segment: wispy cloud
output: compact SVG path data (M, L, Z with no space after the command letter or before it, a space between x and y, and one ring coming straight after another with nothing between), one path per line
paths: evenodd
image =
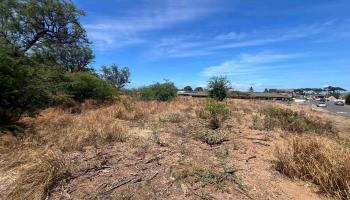
M156 0L152 1L148 0L142 0L137 7L131 8L123 13L121 17L116 16L112 17L105 17L99 20L94 20L91 22L84 25L86 28L89 36L97 45L107 47L120 47L129 44L136 44L140 42L144 42L148 39L140 39L140 35L149 31L154 31L170 27L179 23L185 22L199 18L217 10L217 6L215 2L207 0L195 0L191 1L183 0L179 0L175 1L171 0Z
M296 54L279 54L268 52L261 52L257 54L242 54L230 60L224 62L218 65L206 67L202 72L205 76L226 75L242 75L253 74L266 70L276 69L282 66L280 64L286 61L306 55L305 53L303 54L298 53Z
M221 52L222 50L255 46L260 46L280 42L303 38L314 36L327 31L334 24L333 20L322 23L303 25L291 28L282 29L259 30L248 32L234 32L222 33L215 35L196 35L193 37L187 35L185 36L172 37L168 38L163 38L161 43L154 46L150 52L152 57L159 58L166 57L170 58L183 57L193 57L214 54ZM169 41L176 41L176 43L168 42Z

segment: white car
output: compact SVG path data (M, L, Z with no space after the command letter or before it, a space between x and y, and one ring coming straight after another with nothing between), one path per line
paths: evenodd
M326 102L321 101L317 103L317 107L327 107Z

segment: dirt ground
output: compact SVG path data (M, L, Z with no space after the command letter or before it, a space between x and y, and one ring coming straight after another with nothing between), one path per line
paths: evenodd
M204 100L183 99L171 105L152 105L156 111L146 118L137 119L119 119L127 129L128 139L122 142L115 142L102 146L86 145L80 150L74 150L63 153L66 160L70 163L72 173L66 178L55 184L49 191L45 198L50 199L180 199L254 199L258 200L273 199L279 200L302 199L330 199L318 191L317 187L310 183L298 180L292 180L276 171L274 154L275 146L284 140L290 133L279 130L269 131L252 128L252 116L257 115L257 109L275 103L265 102L261 103L244 100L230 100L225 103L231 110L230 118L224 122L220 129L229 132L228 139L221 144L209 145L193 137L193 133L206 128L206 120L197 117L198 108L203 104ZM350 122L338 117L335 122L344 135L349 130ZM328 119L334 117L325 112L310 109L308 112L319 114ZM0 198L5 197L7 185L4 183L0 185ZM0 177L9 176L8 171L1 170ZM289 106L293 109L304 109L297 106ZM47 147L56 145L47 142ZM35 121L41 121L39 116ZM42 127L36 130L40 133ZM44 112L41 117L47 116ZM99 121L98 114L95 120Z

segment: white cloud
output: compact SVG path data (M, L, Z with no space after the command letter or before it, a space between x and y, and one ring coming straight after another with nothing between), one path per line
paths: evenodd
M262 52L257 54L242 54L237 57L214 66L210 66L204 69L202 72L205 76L226 75L244 75L258 73L259 71L268 70L280 67L281 66L276 65L288 60L300 57L306 54L277 54L269 52Z
M94 20L90 23L86 23L84 26L87 30L89 36L97 45L106 47L120 47L129 44L136 44L139 42L145 41L145 39L140 39L140 35L148 31L158 30L170 27L179 23L185 22L196 19L206 15L211 12L215 12L218 8L215 2L207 0L195 0L191 1L185 0L179 0L175 1L171 0L155 0L151 1L147 0L143 0L140 5L124 12L121 17L106 17L99 20ZM124 42L126 41L133 41L131 42Z
M297 27L284 29L259 30L248 32L235 32L223 33L212 36L208 35L196 35L194 34L190 35L166 38L163 38L159 44L154 45L149 53L150 57L159 58L164 58L191 57L202 56L220 53L222 51L226 49L230 49L255 46L260 46L269 44L314 36L322 33L329 29L334 22L335 21L327 21L327 22L316 24L302 25Z

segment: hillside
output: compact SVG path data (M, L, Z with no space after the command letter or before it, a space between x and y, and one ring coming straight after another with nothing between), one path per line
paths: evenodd
M349 183L345 183L349 175L349 152L343 139L339 139L337 135L345 136L350 131L350 124L348 119L333 116L325 112L297 106L290 106L264 101L240 100L226 100L225 104L230 110L229 116L218 129L213 130L208 127L208 119L210 115L204 108L206 99L179 98L170 102L141 101L126 97L121 97L112 104L98 105L88 102L73 108L50 108L43 111L35 118L24 117L21 121L27 125L25 132L16 136L7 133L0 136L0 199L320 199L345 198L349 197ZM314 177L321 177L316 170L312 177L308 171L299 167L297 162L288 161L288 148L298 156L297 151L302 152L305 160L312 156L312 149L323 149L314 157L331 164L316 164L321 170L335 165L342 169L331 168L333 175L327 175L327 180L315 181ZM275 116L277 111L280 118L286 112L295 118L287 123ZM338 153L333 157L326 157L331 153ZM332 145L341 146L334 149ZM335 181L337 185L330 187ZM299 144L299 149L293 149Z

